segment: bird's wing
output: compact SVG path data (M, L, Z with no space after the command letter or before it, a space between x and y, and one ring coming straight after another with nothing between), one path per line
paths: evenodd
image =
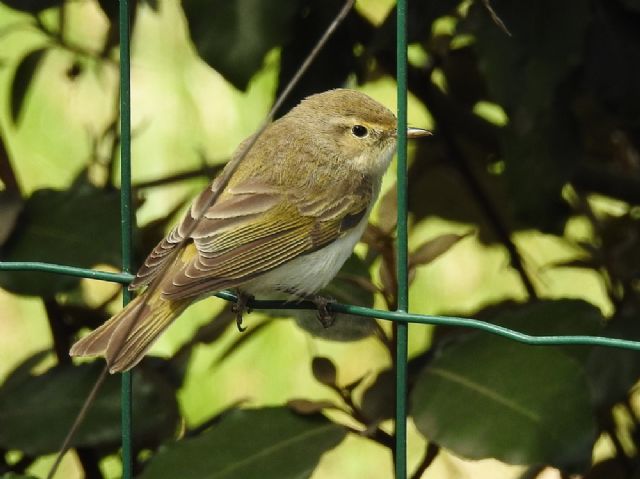
M367 212L374 195L372 183L365 178L355 188L343 195L323 194L311 196L306 192L281 192L254 179L249 179L226 189L215 204L207 209L209 199L216 189L215 182L197 198L183 219L151 253L140 270L131 287L138 287L150 283L163 269L174 251L187 247L192 251L191 257L178 269L172 268L167 272L172 278L163 280L163 295L168 299L181 299L237 286L250 279L297 257L317 250L327 245L358 224Z

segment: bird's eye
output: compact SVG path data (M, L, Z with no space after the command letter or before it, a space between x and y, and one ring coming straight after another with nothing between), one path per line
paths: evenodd
M369 132L367 128L365 126L361 125L354 125L351 130L353 135L359 138L363 138L367 136Z

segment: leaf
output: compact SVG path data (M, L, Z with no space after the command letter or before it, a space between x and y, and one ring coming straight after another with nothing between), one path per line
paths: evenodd
M60 6L63 2L63 0L2 0L0 3L4 4L15 10L28 13L34 14L39 13L46 9Z
M254 326L249 327L239 335L225 348L216 361L218 363L222 362L227 359L241 347L254 338L267 327L272 324L272 320L269 319Z
M582 469L590 463L596 430L585 373L579 363L560 349L552 347L531 347L486 334L474 333L460 340L434 359L419 378L411 396L412 412L417 428L429 439L468 459L494 458L511 464L550 464L571 469Z
M20 383L29 377L32 370L34 368L51 352L47 350L40 351L30 356L14 369L5 379L2 388L9 388L16 384Z
M533 335L597 335L602 333L604 321L601 311L593 305L583 300L561 299L557 300L545 300L511 306L498 314L490 316L490 321L517 331ZM582 363L586 361L591 351L589 346L558 346L558 348L577 359Z
M259 0L238 0L231 2L224 0L186 0L183 5L193 43L202 59L239 89L245 90L251 77L261 68L265 54L273 48L278 46L289 37L292 21L299 4L299 0L282 0L278 2L266 2Z
M32 51L22 58L15 71L11 86L11 118L14 124L18 123L22 113L27 92L35 76L35 74L42 61L48 48L39 48Z
M242 409L231 412L217 425L194 438L167 445L156 454L140 476L141 479L150 478L212 479L239 478L247 479L271 477L281 479L310 477L322 455L334 447L344 438L346 433L344 429L320 416L300 416L283 407L257 409Z
M44 189L35 191L25 204L17 223L19 227L15 229L3 248L1 257L3 261L39 261L88 268L98 263L119 264L120 257L119 208L119 195L117 190L105 191L88 184L77 183L67 190ZM0 272L0 287L18 294L49 297L61 291L67 290L76 285L79 279L67 276L33 272Z
M608 408L619 402L626 400L631 390L637 383L640 376L640 364L638 351L601 347L596 347L591 350L587 363L587 372L594 402L597 408ZM605 337L620 338L638 341L640 340L640 327L638 320L637 312L632 309L625 315L618 317L608 324L602 333Z
M325 409L339 409L336 404L330 401L326 400L321 400L317 401L305 399L292 399L287 402L287 407L299 414L306 415L313 414L317 414L321 412Z
M30 375L22 380L3 385L0 390L0 448L20 450L28 455L36 456L56 452L103 366L100 362L77 366L67 365L54 367L37 376ZM136 422L133 441L139 446L151 447L172 434L177 425L178 411L174 391L166 386L163 380L140 369L141 373L136 375L133 388L133 405ZM120 377L108 376L86 418L73 441L72 447L100 447L116 449L120 442Z
M0 230L0 248L10 235L16 223L16 221L23 207L23 201L19 194L20 193L4 190L0 192L0 224L4 226Z
M394 412L395 394L395 375L391 369L386 369L378 373L374 381L364 392L362 396L361 406L362 414L372 422L379 421L393 417Z
M377 227L387 233L392 234L397 224L397 186L395 183L382 197L379 201L377 224Z
M444 234L433 239L426 241L410 254L409 259L409 268L414 268L419 265L425 265L430 263L449 250L453 246L462 239L469 236L474 232L470 231L463 234Z
M337 379L337 370L335 364L329 358L316 356L312 360L312 371L316 380L322 384L329 386L335 386Z

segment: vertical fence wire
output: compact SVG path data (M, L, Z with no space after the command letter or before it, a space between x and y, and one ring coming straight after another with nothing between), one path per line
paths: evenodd
M121 234L122 272L131 273L132 269L132 233L133 229L131 191L131 150L130 85L130 33L129 0L120 0L119 7L120 63L120 146L121 202ZM132 372L123 372L121 379L121 438L123 478L128 479L132 478L132 419ZM131 298L130 292L125 288L123 295L123 304L127 304Z
M408 270L407 192L407 67L406 14L407 0L397 0L397 36L396 40L397 70L397 110L398 126L397 149L397 222L396 257L396 267L398 288L397 293L397 312L408 312ZM407 477L407 409L406 411L407 384L408 323L396 323L396 349L395 362L396 384L395 439L395 479L403 479Z

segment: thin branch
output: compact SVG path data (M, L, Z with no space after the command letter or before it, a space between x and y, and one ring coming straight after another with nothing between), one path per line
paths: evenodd
M58 363L62 365L71 363L71 359L68 354L68 350L70 346L69 341L69 331L64 322L64 313L57 301L54 298L44 299L44 304L53 340L53 347Z
M497 14L491 5L489 0L481 0L484 7L489 13L494 23L506 34L511 37L512 35L502 20Z
M135 189L144 189L162 186L173 183L195 178L204 177L212 177L217 175L224 167L224 164L216 165L208 165L195 169L178 173L165 177L138 183L132 186Z
M429 442L427 447L423 458L417 469L416 469L410 479L420 479L426 470L433 462L436 458L440 451L440 447L434 443Z
M80 410L67 434L57 455L55 460L48 473L46 479L53 479L54 476L64 456L69 449L72 441L85 418L96 397L99 390L106 378L108 373L108 366L105 365L89 394L85 400Z

